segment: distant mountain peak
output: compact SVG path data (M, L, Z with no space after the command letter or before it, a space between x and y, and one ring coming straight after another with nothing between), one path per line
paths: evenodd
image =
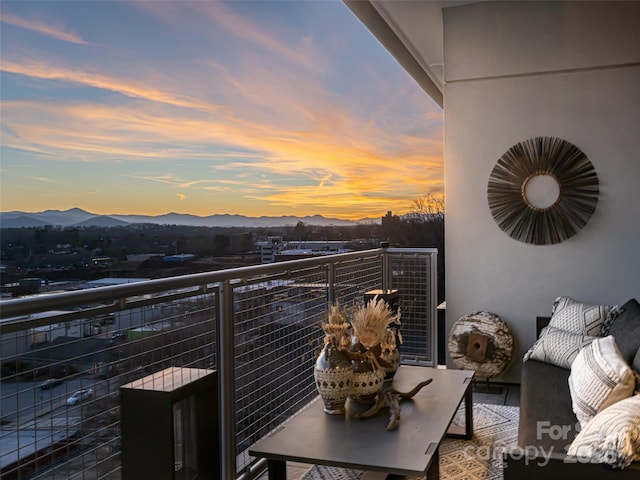
M65 211L53 210L33 213L16 211L0 213L0 228L42 227L47 225L66 227L70 226L85 227L95 226L112 227L138 223L166 224L192 226L217 227L229 227L264 228L290 226L294 226L299 222L322 226L348 226L380 219L364 219L356 221L325 217L319 214L304 217L290 215L250 217L237 214L217 214L205 216L172 212L156 216L138 215L122 215L118 214L106 215L94 214L78 208L73 208Z

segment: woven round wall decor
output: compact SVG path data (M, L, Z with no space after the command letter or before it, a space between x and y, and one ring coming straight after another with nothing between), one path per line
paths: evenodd
M491 213L498 226L511 237L522 242L539 245L558 243L571 237L584 227L594 212L598 202L599 186L598 178L593 166L585 154L573 144L555 137L538 137L518 143L507 150L498 161L490 174L487 191L488 202ZM547 199L541 202L535 199L530 187L547 183Z

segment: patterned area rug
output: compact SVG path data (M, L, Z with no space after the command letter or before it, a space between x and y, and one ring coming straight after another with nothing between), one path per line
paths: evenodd
M515 445L517 441L519 408L507 406L483 404L474 404L473 410L474 434L472 440L445 439L440 446L440 480L503 480L501 453L504 448ZM350 470L334 467L314 466L304 474L301 480L359 480L364 472L356 470ZM457 425L464 425L464 404L456 414L453 423ZM422 480L426 477L408 477L408 480Z

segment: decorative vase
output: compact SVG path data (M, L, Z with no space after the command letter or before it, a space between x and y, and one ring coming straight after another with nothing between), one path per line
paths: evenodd
M330 414L343 414L345 410L345 403L352 390L354 372L350 360L332 343L327 343L323 348L314 365L314 377L317 389L325 406L324 411Z
M375 367L371 361L370 354L360 342L359 343L355 337L351 347L352 352L361 354L360 359L353 359L351 363L353 370L353 388L350 396L354 401L364 404L373 404L376 395L383 387L385 373L384 369Z

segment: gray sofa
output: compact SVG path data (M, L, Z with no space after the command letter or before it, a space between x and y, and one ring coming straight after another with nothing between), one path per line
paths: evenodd
M518 447L504 453L504 480L517 480L563 478L579 478L583 480L636 480L640 479L640 462L635 462L623 469L613 469L609 465L598 463L587 463L566 455L566 450L579 430L579 423L572 409L572 402L568 384L570 370L540 361L530 359L522 364L520 395L520 414L518 438ZM538 334L549 321L549 317L538 317Z

